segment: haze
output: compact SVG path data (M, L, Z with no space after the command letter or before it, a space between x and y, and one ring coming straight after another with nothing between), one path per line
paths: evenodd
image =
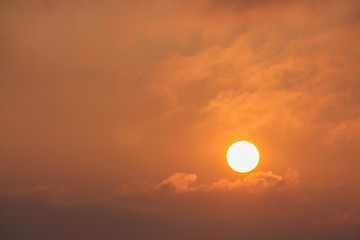
M126 1L120 0L86 1L5 0L0 2L0 207L0 235L2 239L103 240L127 239L359 239L360 235L360 83L359 79L360 5L357 0L272 0L200 0L196 1L182 0ZM245 174L237 173L230 169L226 161L226 151L235 141L249 141L256 145L261 155L261 161L253 172Z

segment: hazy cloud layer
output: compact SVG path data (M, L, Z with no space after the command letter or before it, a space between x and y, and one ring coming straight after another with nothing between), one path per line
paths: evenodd
M269 188L276 187L281 187L299 184L299 175L298 171L292 169L288 169L286 175L282 176L274 174L271 171L267 172L259 172L251 173L245 177L234 180L225 179L225 178L219 180L212 183L202 184L197 183L198 176L195 174L179 173L175 173L160 182L159 184L153 185L146 182L135 182L132 184L127 184L123 185L119 188L120 194L140 194L153 192L172 193L202 192L225 191L245 190L251 193L261 192Z
M358 186L360 159L360 67L360 3L356 0L236 0L182 0L126 1L120 0L86 1L5 0L0 2L0 199L3 210L0 219L0 235L8 239L235 239L248 239L355 239L359 236L360 191ZM234 141L249 140L260 149L261 161L255 172L240 176L228 167L225 157L227 149Z

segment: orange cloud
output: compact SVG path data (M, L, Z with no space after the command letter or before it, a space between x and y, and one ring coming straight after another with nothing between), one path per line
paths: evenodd
M261 192L268 189L278 186L291 185L299 181L299 174L296 170L289 168L284 176L274 174L270 171L266 172L258 172L252 173L247 176L232 181L228 179L224 178L212 183L196 185L198 177L196 174L190 174L177 172L162 181L158 184L152 185L147 182L135 182L132 184L128 184L122 185L119 189L121 194L134 194L154 192L175 193L200 192L230 191L243 190L253 193Z
M245 189L252 193L260 192L273 187L281 185L286 183L293 182L298 179L299 176L297 171L292 169L288 169L288 171L285 176L276 175L270 171L266 172L256 172L249 175L242 179L238 179L234 181L230 181L226 179L222 179L210 185L206 189L205 187L206 191L223 191L241 189Z
M165 179L157 185L155 186L155 190L163 192L175 192L180 193L192 191L196 190L196 188L191 186L189 186L197 180L197 176L196 174L176 173L171 176Z

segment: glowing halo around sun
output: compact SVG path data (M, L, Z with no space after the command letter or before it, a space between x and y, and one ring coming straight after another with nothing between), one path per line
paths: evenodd
M259 162L260 156L259 152L255 145L249 142L245 141L240 141L231 145L227 152L227 161L230 167L234 170L238 172L244 173L249 172L256 168Z

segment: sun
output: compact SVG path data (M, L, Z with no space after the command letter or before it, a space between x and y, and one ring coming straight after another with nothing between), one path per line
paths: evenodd
M249 172L256 168L258 164L260 157L260 156L259 152L255 145L249 142L245 141L240 141L231 145L227 152L227 161L230 167L234 170L238 172L244 173Z

